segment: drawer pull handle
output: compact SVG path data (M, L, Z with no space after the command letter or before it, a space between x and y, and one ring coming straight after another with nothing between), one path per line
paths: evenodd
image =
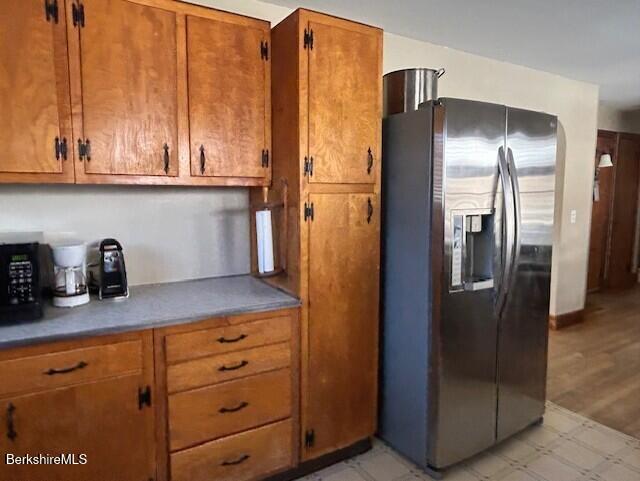
M12 403L9 403L7 407L7 436L9 440L14 441L17 436L17 432L15 431L14 420L14 415L16 408Z
M231 413L239 411L245 408L249 405L249 404L250 403L242 401L238 406L232 408L228 408L224 407L219 409L219 412L223 414L226 413Z
M250 458L250 455L246 454L242 455L242 456L235 460L229 461L223 461L220 466L231 466L240 464L244 462Z
M229 339L222 337L221 337L216 340L220 343L233 343L238 342L246 338L248 336L244 334L242 334L238 336L239 337Z
M88 363L83 361L79 361L76 365L65 368L51 368L43 373L50 376L58 374L64 374L72 372L77 370L82 369L88 366Z
M248 361L244 360L241 361L241 362L235 365L229 366L224 365L219 368L218 370L222 372L227 371L231 371L239 369L244 367L248 365L249 363Z

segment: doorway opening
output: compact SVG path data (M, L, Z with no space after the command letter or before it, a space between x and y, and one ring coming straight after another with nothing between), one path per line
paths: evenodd
M599 130L596 151L586 306L580 323L550 333L549 356L548 398L561 406L634 437L640 439L640 286L638 282L640 270L640 135Z

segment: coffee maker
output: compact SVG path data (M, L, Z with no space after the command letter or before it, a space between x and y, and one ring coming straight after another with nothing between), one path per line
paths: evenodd
M86 260L87 248L85 242L79 242L72 241L51 246L54 273L53 284L53 305L57 307L74 307L88 303L90 299L86 275Z

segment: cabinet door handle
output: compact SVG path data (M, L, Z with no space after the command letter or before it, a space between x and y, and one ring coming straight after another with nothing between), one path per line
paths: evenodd
M15 430L14 419L14 415L16 408L12 403L9 403L7 407L7 436L9 440L13 441L17 438L17 433Z
M169 152L169 148L168 144L165 143L163 146L164 154L163 153L164 163L164 168L165 174L168 174L169 170L170 160Z
M243 401L235 407L231 408L229 408L223 407L219 409L219 412L223 414L228 413L232 413L237 412L245 408L249 405L249 403Z
M244 462L250 458L250 455L246 454L245 454L236 459L237 460L226 461L226 460L221 463L221 466L231 466L240 464Z
M231 371L239 369L244 367L248 365L249 363L248 361L244 360L241 361L241 362L235 365L229 366L224 365L220 367L219 368L218 370L222 372L227 371Z
M205 155L205 149L203 145L201 145L199 150L200 152L200 171L201 175L204 175L205 171L206 158Z
M373 207L371 199L372 198L368 198L367 201L367 223L370 224L373 214Z
M371 148L369 148L367 154L368 161L367 166L367 174L369 174L370 176L372 169L374 160L373 155Z
M55 137L55 143L54 141L55 149L55 159L58 160L60 159L61 155L61 143L59 137Z
M51 368L43 373L50 376L58 374L64 374L72 372L77 370L82 369L88 366L88 363L83 361L79 361L76 365L64 368Z
M220 343L233 343L238 342L246 338L248 336L244 334L242 334L235 338L228 339L224 337L220 337L216 340Z

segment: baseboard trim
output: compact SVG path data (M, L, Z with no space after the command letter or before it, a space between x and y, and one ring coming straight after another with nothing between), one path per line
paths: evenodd
M297 479L324 468L368 451L372 447L371 439L367 438L345 448L329 453L318 458L307 461L300 464L296 467L290 470L269 477L264 481L289 481Z
M567 313L558 315L549 315L549 327L553 330L557 330L565 328L569 326L577 324L583 322L584 318L584 309L578 310Z

